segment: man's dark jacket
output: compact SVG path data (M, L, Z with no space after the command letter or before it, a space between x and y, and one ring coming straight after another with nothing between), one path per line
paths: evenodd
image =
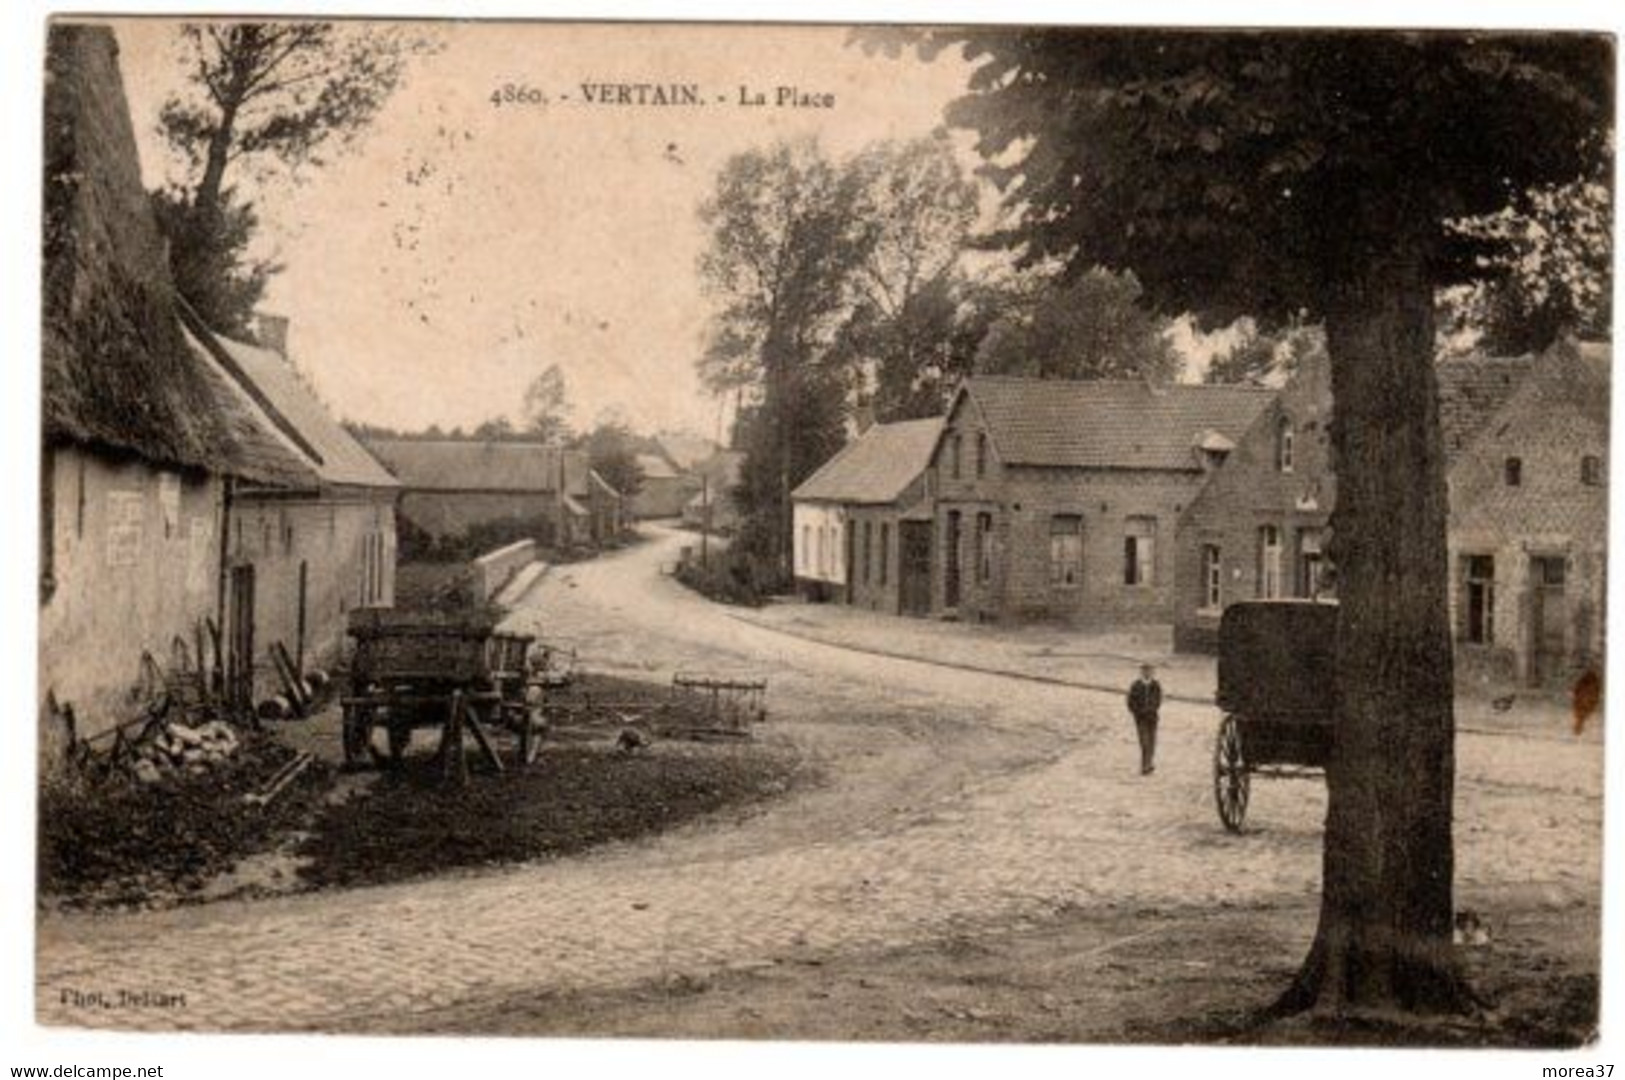
M1132 685L1128 695L1128 709L1136 719L1153 719L1157 717L1162 699L1162 691L1159 683L1154 680L1137 679Z

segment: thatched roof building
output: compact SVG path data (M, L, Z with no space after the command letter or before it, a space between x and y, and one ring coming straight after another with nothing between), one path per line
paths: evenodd
M275 440L189 348L177 316L179 300L168 270L167 253L140 177L138 153L118 66L116 40L105 26L52 25L47 46L44 189L43 431L47 444L74 443L175 468L216 472L274 485L309 483L309 469Z

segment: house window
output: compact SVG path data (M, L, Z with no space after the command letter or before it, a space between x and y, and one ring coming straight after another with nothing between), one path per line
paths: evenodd
M803 523L802 530L802 540L800 556L800 564L803 571L809 571L812 567L812 526Z
M1305 598L1316 598L1320 595L1323 564L1322 539L1320 529L1306 528L1298 532L1297 596Z
M1281 529L1274 525L1266 525L1259 528L1257 596L1264 599L1272 599L1281 597Z
M1201 609L1215 611L1220 609L1222 604L1222 571L1221 550L1218 545L1209 544L1202 547L1201 598Z
M1156 532L1156 519L1148 516L1136 516L1127 518L1124 545L1124 583L1129 586L1154 584Z
M862 542L862 548L863 580L866 585L871 581L871 574L873 550L872 546L873 534L873 527L871 522L866 521L863 525Z
M1581 458L1580 480L1582 484L1588 486L1600 486L1602 482L1601 458L1595 455L1586 455Z
M962 452L962 436L955 434L950 443L950 469L952 478L957 479L961 478Z
M977 514L976 525L976 543L977 557L976 570L978 582L985 584L991 582L993 574L993 531L992 514L985 512Z
M1504 481L1506 486L1512 487L1521 486L1522 470L1522 462L1520 457L1507 457L1504 464Z
M1083 524L1081 515L1057 515L1051 518L1050 535L1050 581L1052 585L1071 588L1081 585L1083 576Z
M986 475L988 452L988 440L985 433L978 433L976 439L976 449L975 468L978 479Z
M878 575L879 585L884 586L888 583L890 555L890 523L883 522L880 527L879 562Z
M1287 473L1292 472L1294 467L1295 437L1294 429L1290 418L1284 416L1277 422L1276 461L1278 470Z
M1461 558L1462 577L1462 640L1474 644L1492 644L1494 640L1494 560L1492 556L1468 555Z

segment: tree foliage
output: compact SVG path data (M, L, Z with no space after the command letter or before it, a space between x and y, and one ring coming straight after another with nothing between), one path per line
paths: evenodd
M1331 552L1339 577L1339 639L1320 924L1300 974L1278 1004L1283 1011L1456 1010L1472 1003L1450 944L1453 912L1453 676L1447 597L1444 461L1434 374L1434 293L1441 285L1474 280L1507 240L1448 228L1451 222L1496 214L1523 193L1594 175L1611 137L1613 46L1603 35L1132 30L976 29L951 31L878 31L869 38L881 48L960 49L975 65L968 93L950 107L950 121L970 128L1014 219L998 238L1031 265L1059 259L1075 278L1098 266L1134 272L1157 310L1194 313L1209 327L1250 315L1269 327L1299 315L1325 325L1335 407L1331 446L1339 477Z
M1532 188L1517 195L1513 202L1495 213L1451 224L1456 232L1493 247L1477 259L1480 279L1448 293L1444 313L1445 330L1469 337L1474 345L1494 354L1511 355L1542 351L1566 330L1591 338L1605 338L1611 333L1612 285L1611 196L1606 175Z
M1172 382L1179 374L1181 360L1167 334L1168 320L1153 316L1140 302L1142 291L1134 275L1095 268L1062 281L1052 272L1030 272L1019 279L982 342L976 357L977 372L1047 378L1144 378L1157 382Z
M179 61L187 81L163 103L158 128L187 173L186 182L156 195L181 290L209 323L235 331L245 328L268 280L280 267L247 254L255 223L252 203L238 195L227 177L234 169L264 182L278 170L294 174L305 165L322 165L327 150L351 145L399 85L411 55L432 48L432 42L402 27L377 24L305 21L291 22L187 23L179 29Z
M876 244L876 228L859 211L865 190L855 171L840 169L814 141L802 140L739 153L725 163L699 216L710 232L710 243L699 264L702 281L718 305L700 367L703 380L714 390L747 390L760 404L751 414L743 486L754 499L748 511L761 519L747 536L765 545L761 553L788 566L790 491L818 464L805 454L806 445L817 443L831 413L843 420L849 377L831 358L831 345L852 302L853 277Z
M625 496L635 495L642 488L643 472L637 461L637 438L625 420L615 415L600 416L594 427L576 440L575 447L587 453L589 464L609 485Z
M1322 328L1298 321L1274 331L1263 330L1250 320L1244 320L1243 334L1231 349L1214 357L1204 374L1204 381L1210 384L1243 384L1259 386L1278 386L1309 359L1325 354L1325 337Z
M977 212L978 190L959 165L945 130L907 142L887 141L870 145L846 164L861 192L856 210L871 233L864 258L854 267L852 307L834 342L835 361L852 366L858 377L858 397L881 420L902 419L939 413L951 375L968 369L968 360L985 325L976 329L965 301L970 285L960 265Z
M561 442L569 437L568 415L569 411L567 387L564 375L558 364L549 364L527 387L523 397L522 409L524 429L527 436L548 443Z

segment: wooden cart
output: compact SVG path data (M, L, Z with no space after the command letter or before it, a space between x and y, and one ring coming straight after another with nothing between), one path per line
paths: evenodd
M363 609L351 613L348 632L355 640L350 695L342 698L345 764L357 766L370 756L378 765L398 764L417 728L440 729L442 757L448 769L461 770L463 733L472 735L487 761L499 771L504 767L486 731L487 726L504 728L517 736L516 757L522 765L535 761L545 729L541 705L544 686L531 667L531 636L496 632L494 621L483 616ZM387 751L376 747L373 736L380 729L386 733Z
M1220 624L1217 702L1223 713L1214 748L1214 793L1219 818L1227 830L1240 833L1247 813L1251 777L1304 778L1322 776L1331 750L1337 607L1333 602L1299 600L1237 602L1226 609Z

